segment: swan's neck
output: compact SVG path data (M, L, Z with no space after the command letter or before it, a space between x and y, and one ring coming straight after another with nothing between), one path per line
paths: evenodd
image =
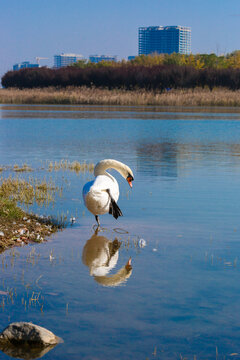
M94 172L95 177L96 176L101 175L105 175L109 176L110 174L106 172L106 170L112 168L119 172L123 177L126 177L126 172L125 167L127 166L118 161L111 159L101 160L95 167Z

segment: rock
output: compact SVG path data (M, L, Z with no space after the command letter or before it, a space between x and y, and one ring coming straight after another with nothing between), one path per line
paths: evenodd
M20 229L18 231L20 235L23 235L26 231L26 229L24 228Z
M4 235L4 234L1 230L0 232L0 236L3 237Z
M140 248L144 248L147 244L145 240L142 238L141 238L138 243Z
M9 342L15 344L23 344L40 345L52 345L61 342L61 339L55 335L50 331L40 326L31 323L25 322L17 322L11 324L6 328L4 330L0 335L0 342Z
M6 355L11 357L14 358L26 360L30 360L42 358L42 357L56 346L56 345L57 344L44 346L45 345L35 346L26 345L20 346L22 345L16 345L9 343L0 343L0 350L6 354Z

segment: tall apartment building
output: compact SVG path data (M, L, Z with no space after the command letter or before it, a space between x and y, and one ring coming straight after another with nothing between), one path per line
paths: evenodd
M59 68L64 67L77 62L79 60L83 60L83 56L78 54L62 54L60 55L54 55L54 66L55 68Z
M112 61L116 62L117 60L117 56L100 55L90 55L89 57L89 61L94 63L98 63L102 61Z
M138 32L139 36L139 55L146 55L154 53L159 53L172 54L170 53L190 54L191 50L191 28L182 26L155 26L151 27L140 27Z

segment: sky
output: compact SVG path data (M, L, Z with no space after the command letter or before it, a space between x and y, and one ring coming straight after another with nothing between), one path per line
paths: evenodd
M48 59L39 61L41 65L53 66L53 55L64 53L72 53L81 54L86 58L93 54L116 55L119 60L138 53L138 28L142 26L156 26L179 25L191 27L192 33L192 53L209 53L224 54L240 49L240 0L235 0L0 0L0 77L16 63L24 61L36 62L36 57L47 57Z

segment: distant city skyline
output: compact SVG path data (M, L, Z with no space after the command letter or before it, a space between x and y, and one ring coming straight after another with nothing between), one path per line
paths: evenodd
M191 28L192 34L192 53L208 53L225 54L240 49L239 35L240 31L240 0L204 0L200 2L196 0L170 0L166 2L162 0L124 0L117 2L106 0L99 2L95 0L68 0L67 4L64 0L44 0L38 1L24 0L1 1L0 8L0 46L1 50L0 63L0 76L12 68L14 64L29 61L34 64L37 57L49 58L40 60L41 65L53 66L53 54L69 53L82 54L85 59L91 54L115 54L119 60L138 54L138 27L183 25Z

